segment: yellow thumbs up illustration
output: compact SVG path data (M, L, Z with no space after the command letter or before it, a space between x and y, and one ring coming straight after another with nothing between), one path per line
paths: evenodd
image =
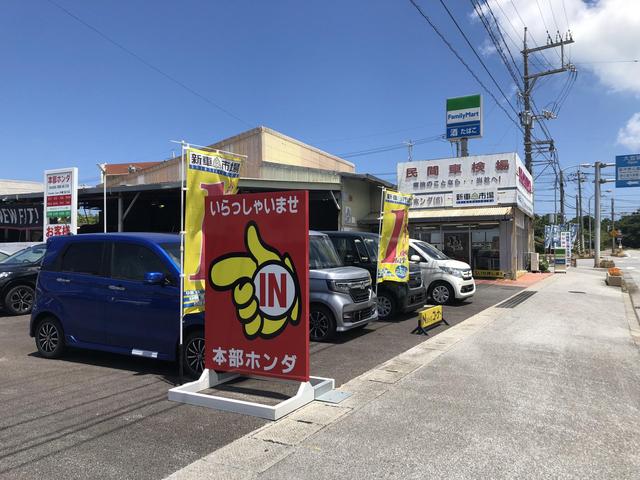
M256 222L249 222L245 230L245 245L247 252L231 253L218 258L211 263L209 274L210 285L216 290L221 291L232 290L232 299L237 311L237 316L242 325L245 336L250 339L260 338L272 338L280 334L288 323L297 324L300 319L300 287L293 263L288 253L282 254L262 241Z

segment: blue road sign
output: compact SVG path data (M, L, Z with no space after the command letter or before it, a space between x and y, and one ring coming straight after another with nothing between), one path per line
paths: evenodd
M640 154L635 154L631 155L626 155L616 156L616 188L633 187L640 187Z
M455 124L447 127L446 138L451 139L477 137L481 135L481 126L480 121L476 121L472 122L467 122Z

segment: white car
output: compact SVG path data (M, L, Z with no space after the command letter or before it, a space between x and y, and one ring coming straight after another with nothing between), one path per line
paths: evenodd
M428 294L434 303L440 305L450 303L456 300L461 300L469 298L475 294L476 288L471 267L466 263L451 259L439 250L430 244L420 240L410 239L410 247L409 251L410 261L420 265L423 282L427 289Z

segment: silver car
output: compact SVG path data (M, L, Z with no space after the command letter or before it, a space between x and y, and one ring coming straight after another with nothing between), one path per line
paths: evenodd
M309 259L310 329L310 339L314 341L327 341L334 337L336 333L364 326L378 318L376 296L372 289L371 277L367 270L356 267L344 267L328 236L319 232L311 231L309 235Z

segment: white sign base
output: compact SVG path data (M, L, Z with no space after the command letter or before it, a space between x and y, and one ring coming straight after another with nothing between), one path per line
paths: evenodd
M239 374L229 373L218 373L212 370L205 369L198 380L170 389L168 393L168 400L183 403L258 417L270 420L276 420L315 400L320 396L334 389L335 385L334 379L319 377L310 377L309 382L299 382L297 394L275 405L269 405L224 397L198 393L239 377ZM251 377L255 378L265 378L263 377Z

